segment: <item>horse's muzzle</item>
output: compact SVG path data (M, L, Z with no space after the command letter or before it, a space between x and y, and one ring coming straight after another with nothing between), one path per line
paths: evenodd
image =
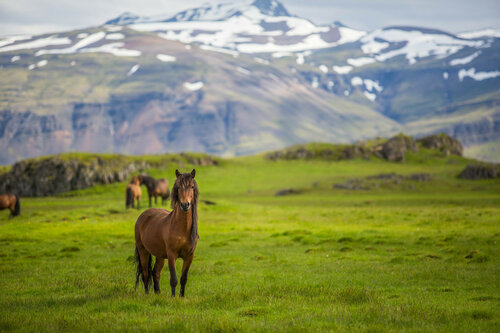
M184 211L188 211L190 207L190 203L189 202L183 203L181 201L180 205L181 207Z

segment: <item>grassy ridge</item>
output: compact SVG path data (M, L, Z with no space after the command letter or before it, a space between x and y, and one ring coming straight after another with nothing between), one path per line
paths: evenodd
M358 160L336 162L314 161L267 161L261 156L225 160L218 166L196 167L201 198L217 202L215 206L200 204L200 240L188 282L185 299L168 297L168 270L164 270L161 283L163 295L144 295L142 290L133 291L134 268L130 260L133 253L133 226L139 212L124 209L124 184L99 186L54 197L22 199L22 217L10 220L3 210L0 219L0 330L45 331L173 330L190 331L328 331L494 331L500 329L500 281L499 248L500 184L499 180L467 181L455 178L468 161L460 158L426 159L420 155L409 158L405 164ZM332 190L332 184L388 172L406 175L421 172L432 173L433 181L381 182L379 187L364 191ZM172 181L175 164L166 169L151 170L154 176L163 176ZM288 187L300 190L300 194L276 198L275 191Z

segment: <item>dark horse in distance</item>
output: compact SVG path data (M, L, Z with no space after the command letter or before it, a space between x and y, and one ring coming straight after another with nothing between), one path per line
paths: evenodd
M152 197L154 197L155 205L157 204L157 197L161 197L161 204L164 205L169 197L170 195L169 185L168 181L163 178L156 180L152 177L145 175L140 175L139 178L141 185L145 185L148 191L149 205L150 209L152 205Z
M180 281L180 297L184 297L188 273L198 241L198 221L197 208L199 191L195 179L195 169L188 173L181 173L176 169L176 179L172 189L171 212L163 209L149 208L140 215L135 225L135 240L136 244L135 255L137 263L136 282L136 289L141 277L147 294L153 280L155 293L160 293L160 273L167 258L170 272L170 283L172 295L174 297L177 283L176 266L176 261L179 257L183 259L182 275ZM152 265L152 256L157 257L153 269Z
M6 209L8 208L12 214L9 216L14 217L20 215L20 200L18 196L13 194L3 194L5 195L0 195L0 210Z

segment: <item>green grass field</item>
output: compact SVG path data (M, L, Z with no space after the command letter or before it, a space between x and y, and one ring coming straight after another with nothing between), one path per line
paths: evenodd
M197 167L197 178L202 200L214 201L216 205L199 204L199 240L184 299L169 297L169 269L164 269L161 282L163 294L144 295L143 289L134 290L135 268L131 261L134 249L133 227L139 211L124 209L124 183L97 187L48 198L22 198L22 216L9 220L7 211L0 212L0 331L249 331L343 331L398 332L403 331L500 332L500 180L468 181L456 177L468 161L460 158L422 159L411 157L404 164L360 160L335 162L313 161L271 161L255 156L222 161L219 166ZM433 174L429 182L380 180L364 181L365 177L390 172L405 175L424 172ZM333 189L331 185L359 177L369 190ZM152 176L163 176L173 181L175 165L165 170L151 170ZM289 187L298 190L299 194L275 197L275 191Z

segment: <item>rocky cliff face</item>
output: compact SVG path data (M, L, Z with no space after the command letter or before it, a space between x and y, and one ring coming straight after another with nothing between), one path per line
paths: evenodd
M169 164L175 164L181 167L186 163L192 165L217 165L217 160L208 155L200 154L191 154L167 155L157 160L154 165L138 158L135 159L121 155L102 156L84 154L80 156L63 155L36 159L25 160L15 163L7 173L0 175L0 193L14 193L21 196L49 196L69 191L87 188L97 184L109 184L115 182L120 182L128 179L133 172L142 172L152 167L165 167Z
M129 177L130 173L137 171L142 171L150 166L144 162L117 163L117 161L105 161L98 157L94 158L89 161L83 162L78 159L70 159L68 160L55 157L38 160L34 160L22 161L14 164L9 172L0 176L0 192L4 193L6 192L13 193L23 196L46 196L90 187L96 184L106 184L123 181Z

